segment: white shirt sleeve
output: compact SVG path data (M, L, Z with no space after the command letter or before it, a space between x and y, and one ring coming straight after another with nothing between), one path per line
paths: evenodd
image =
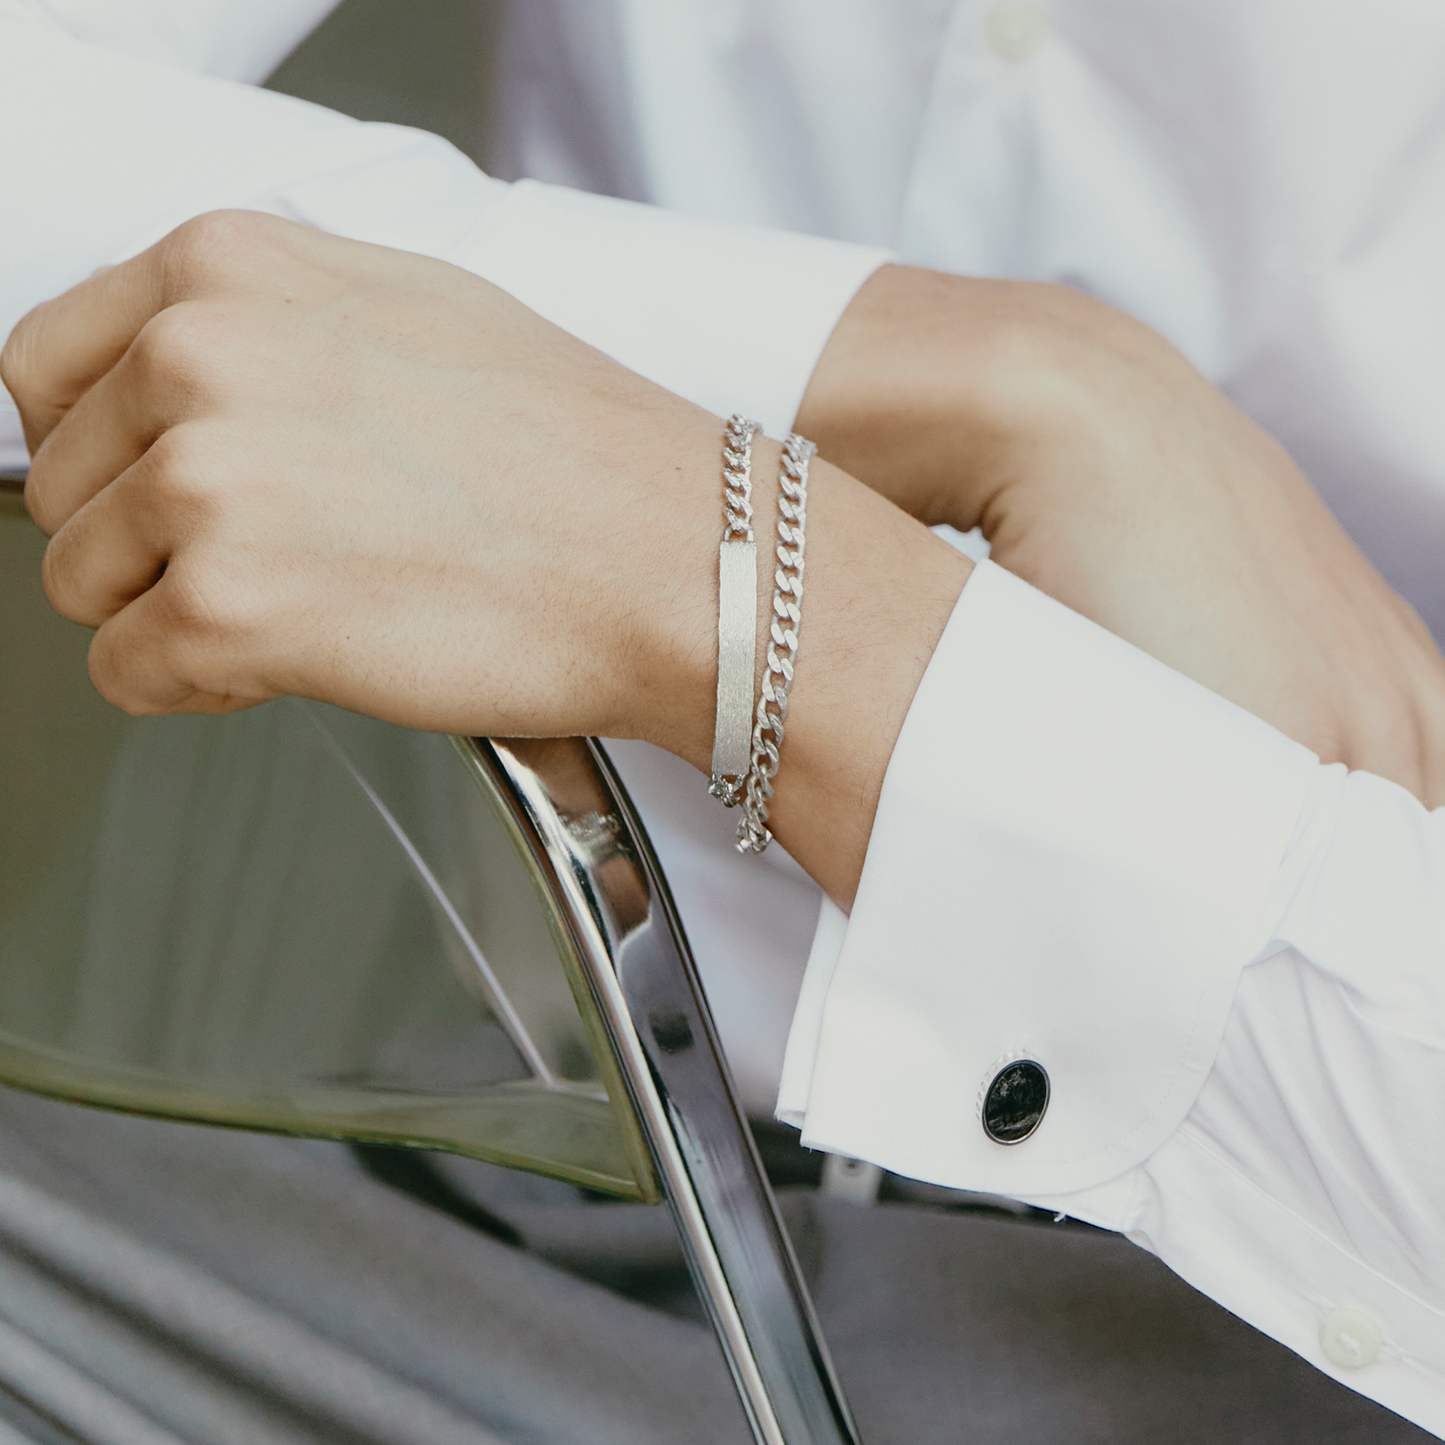
M491 179L443 139L408 128L357 121L295 99L93 44L36 19L33 5L0 0L0 131L10 138L0 155L0 336L38 301L157 240L192 215L226 206L268 211L342 234L450 260L495 281L549 318L653 379L715 411L749 410L776 434L787 430L823 344L857 287L889 254L875 249L754 228L694 221L644 206L524 182L515 187ZM22 466L25 454L14 409L0 392L0 466Z
M1129 1234L1206 1293L1346 1383L1438 1433L1445 1433L1445 898L1445 817L1384 780L1320 765L1312 754L986 562L971 577L921 685L891 761L852 916L825 905L789 1043L779 1112L802 1125L805 1142L942 1184L1014 1195ZM1038 1130L1020 1144L995 1144L981 1125L981 1096L1003 1064L1024 1057L1048 1071L1052 1093Z
M0 0L0 18L28 19L38 26L130 56L222 78L257 83L265 80L285 56L335 8L338 0L196 0L21 0Z

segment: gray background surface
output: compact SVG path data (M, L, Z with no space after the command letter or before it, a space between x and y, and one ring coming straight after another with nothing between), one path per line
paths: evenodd
M502 0L428 0L404 5L394 0L346 0L284 61L268 82L268 88L307 99L361 119L411 125L442 135L487 169L488 107L487 94Z

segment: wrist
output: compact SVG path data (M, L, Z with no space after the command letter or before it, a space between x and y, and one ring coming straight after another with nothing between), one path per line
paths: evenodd
M820 357L800 409L797 428L817 441L821 454L927 525L946 523L962 531L988 523L992 503L1035 473L1040 453L1069 448L1089 433L1091 388L1097 368L1112 358L1131 356L1159 340L1124 314L1062 286L953 276L895 264L876 271L853 298Z
M710 760L716 696L718 601L718 547L723 531L724 511L720 474L723 421L688 405L677 426L659 426L657 416L646 418L646 445L628 463L643 478L634 515L618 518L624 529L610 559L618 625L609 630L612 709L604 730L609 736L635 738L667 750L706 771ZM763 437L755 438L754 475L768 456Z
M1009 283L976 280L901 266L888 266L871 276L844 312L817 363L798 415L798 429L816 440L822 455L927 525L945 522L964 531L975 525L997 476L1008 471L1022 430L1006 380L1016 371L1020 335L1019 310Z
M808 489L807 567L796 665L769 824L778 841L833 898L850 903L862 868L884 774L911 701L971 568L967 559L853 477L816 458ZM640 737L685 759L699 771L699 788L710 770L716 714L718 593L718 550L723 524L719 419L709 418L679 438L670 458L653 464L666 485L665 512L675 523L651 540L648 574L656 605L637 609L646 630L631 653L617 735ZM774 584L780 443L758 434L752 443L753 525L758 549L755 702L766 657Z
M850 907L862 868L886 771L910 705L973 565L970 561L857 480L815 458L808 490L807 566L797 658L769 825L777 839L837 903Z
M721 466L722 421L708 416L706 434L689 434L670 469L666 510L677 523L652 553L649 575L658 592L658 606L646 610L646 637L630 651L628 696L620 733L644 739L686 760L705 774L710 771L716 720L718 651L719 547L723 535L724 511ZM755 655L751 693L755 707L766 659L773 592L780 443L758 432L752 440L752 508L757 557L754 603Z

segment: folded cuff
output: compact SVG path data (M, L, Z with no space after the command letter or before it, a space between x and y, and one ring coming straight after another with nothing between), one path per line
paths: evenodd
M923 679L889 765L855 906L845 924L826 908L790 1039L780 1108L802 1123L804 1142L948 1186L1008 1194L1053 1193L1098 1185L1143 1161L1183 1121L1213 1062L1241 969L1265 941L1264 905L1320 766L1310 751L985 561L973 572ZM996 1144L981 1127L982 1095L1002 1064L1025 1056L1048 1071L1051 1100L1037 1131L1017 1146Z

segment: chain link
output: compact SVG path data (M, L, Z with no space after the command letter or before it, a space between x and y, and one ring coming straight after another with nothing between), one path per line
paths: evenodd
M723 472L725 521L723 540L753 541L751 489L751 443L754 433L760 429L759 423L734 412L726 424L723 446Z
M815 444L793 433L788 436L780 461L775 581L767 660L753 730L751 763L743 792L744 815L738 826L737 851L761 853L773 839L767 824L787 715L789 690L792 684L798 648L804 576L807 486L810 461L816 452Z

